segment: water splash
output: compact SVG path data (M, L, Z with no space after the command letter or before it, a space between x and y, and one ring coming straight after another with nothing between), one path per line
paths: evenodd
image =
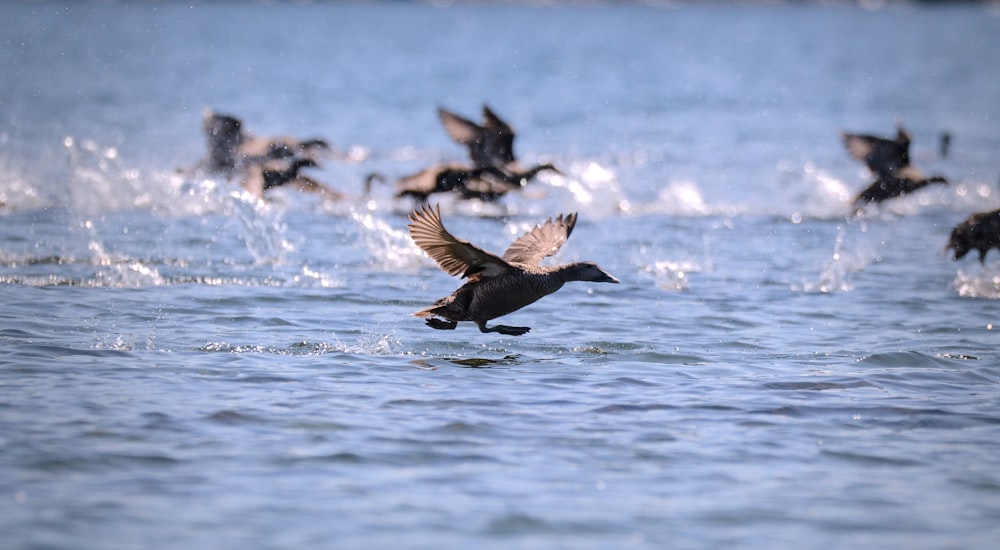
M793 285L792 290L810 293L826 293L849 292L855 289L850 280L852 274L864 268L865 262L859 257L852 255L845 254L844 245L847 231L843 225L838 225L832 256L825 263L817 280L804 282L800 285Z
M152 286L161 286L167 284L167 280L163 277L155 267L138 261L112 264L109 268L98 273L94 281L95 286L100 286L122 288L138 288Z
M611 169L594 160L577 160L566 164L563 174L545 174L538 177L539 181L531 183L518 193L507 203L510 214L548 217L554 212L565 212L576 211L591 219L617 215L630 211L632 206L622 190L616 173Z
M793 221L797 223L805 217L823 219L842 218L849 210L849 206L854 194L843 181L829 173L820 169L813 162L806 162L799 170L779 163L779 170L790 178L801 179L804 186L802 190L789 199L786 203L798 205L791 217Z
M90 218L79 225L89 237L88 248L92 265L100 266L99 270L88 284L99 287L136 288L148 286L157 286L165 284L165 280L154 266L127 256L109 253L98 236L94 222Z
M22 209L27 210L45 208L53 203L53 198L43 193L44 189L32 183L26 176L24 170L16 166L12 159L4 154L0 159L0 212Z
M345 281L328 272L315 270L307 265L302 267L301 272L293 277L289 282L296 287L307 287L312 286L320 288L341 288L345 286Z
M370 261L384 270L389 271L415 271L426 265L427 260L424 254L413 242L408 231L394 228L383 219L375 216L373 212L352 210L351 215L352 219L358 223L361 231L361 240L369 252Z
M663 214L683 216L701 216L711 214L712 209L704 198L702 191L696 182L688 180L669 181L657 194L656 199L647 205L634 207L633 212L649 214Z
M655 281L658 288L677 291L686 290L689 288L689 280L686 274L702 270L700 265L690 262L658 261L648 265L641 266L641 271L652 276Z
M1000 194L996 189L996 183L985 181L970 181L953 184L948 203L953 209L965 212L980 212L994 210L1000 207Z
M102 145L91 139L77 139L69 135L62 140L67 157L67 169L65 195L66 204L71 211L84 214L95 214L139 208L153 208L170 203L172 199L176 199L176 190L157 178L150 178L137 168L125 165L116 147Z
M969 298L1000 299L1000 271L996 266L980 266L974 273L959 269L954 280L953 285L959 296Z
M401 349L402 343L393 331L391 331L377 324L373 326L363 326L362 332L357 341L353 346L349 346L349 352L354 353L362 353L376 355L397 355Z
M239 222L242 229L241 238L257 264L280 264L285 254L293 249L291 243L284 238L286 227L283 221L283 210L271 207L265 202L241 190L230 193L233 199L232 210L233 217Z

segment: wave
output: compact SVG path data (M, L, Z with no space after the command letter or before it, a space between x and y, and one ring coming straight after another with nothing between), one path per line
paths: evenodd
M243 192L237 183L225 179L193 177L185 169L141 166L122 157L119 148L67 135L60 144L39 152L39 160L0 154L0 212L60 207L84 216L129 210L150 210L165 216L194 216L212 213L235 215L271 210L311 208L331 214L344 215L361 210L406 213L413 207L412 200L393 199L391 186L377 186L369 196L361 191L366 174L373 172L402 175L417 165L443 159L443 154L407 147L405 153L369 151L332 162L324 170L326 177L341 183L332 187L346 190L348 198L340 204L293 191L279 190L268 201L259 201ZM575 211L594 219L623 215L715 216L766 215L786 217L793 220L848 218L853 196L866 184L864 178L850 183L813 162L778 161L774 166L755 166L746 174L731 175L731 168L723 171L688 170L688 175L671 175L669 163L652 164L640 153L605 158L565 157L545 158L560 167L562 174L543 174L519 192L512 192L496 203L462 201L446 194L432 197L454 214L488 217L549 216L556 212ZM874 210L895 215L913 215L933 206L968 212L1000 207L1000 195L991 181L968 179L946 186L937 186L888 202ZM28 165L44 163L44 169L27 170Z
M67 136L48 157L60 158L34 178L26 177L16 158L0 154L0 216L50 209L65 211L72 236L57 246L36 242L34 248L23 252L0 250L0 282L30 286L142 287L187 284L260 286L304 285L331 288L345 283L326 268L299 266L292 273L287 269L301 243L289 235L288 217L301 214L334 216L349 223L348 234L334 236L363 244L362 261L377 270L410 273L434 267L409 237L404 218L416 206L412 200L394 198L391 186L380 186L368 194L359 192L337 202L283 188L266 201L257 199L226 179L195 177L178 170L139 168L122 157L118 148ZM582 220L597 221L611 217L730 218L737 216L775 216L797 224L814 221L842 221L831 250L815 277L791 284L792 290L809 293L852 292L853 276L877 259L878 251L855 237L865 231L865 220L919 215L928 210L955 212L955 224L970 212L1000 207L1000 196L991 182L967 181L932 188L865 210L859 218L850 218L851 184L813 163L784 161L748 176L752 180L733 187L727 178L704 172L693 177L665 174L668 168L626 155L600 159L566 157L550 159L563 174L543 174L522 190L510 193L497 202L463 201L450 194L432 197L446 216L496 218L504 221L503 234L512 239L546 218L562 213L579 212ZM210 255L246 272L259 265L280 268L274 275L223 273L194 259L156 257L156 251L177 249L154 241L149 255L107 250L105 232L114 227L112 214L149 211L167 228L178 219L215 220L216 226L206 225L205 246L216 246ZM640 254L631 260L639 276L662 290L687 290L691 274L715 269L707 251L679 258ZM362 158L329 167L328 172L360 189L364 173L380 170L390 174L402 164L431 159L430 153L413 150L405 155L368 153ZM958 271L953 286L960 297L1000 299L1000 277L991 271Z

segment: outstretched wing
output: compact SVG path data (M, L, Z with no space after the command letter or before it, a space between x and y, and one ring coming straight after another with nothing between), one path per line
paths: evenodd
M405 176L397 180L395 184L397 192L404 193L430 194L436 190L437 182L437 176L442 167L437 166L433 166L411 175Z
M439 107L438 114L442 124L449 137L457 143L471 147L482 141L483 128L474 122L444 109Z
M423 205L409 216L409 230L414 242L432 258L447 273L454 276L469 277L478 273L481 277L491 277L500 275L510 270L510 265L502 259L471 244L467 241L454 237L445 229L441 220L439 205L432 210L428 205Z
M505 252L502 259L511 263L522 263L532 265L538 265L542 259L556 253L566 241L574 228L577 218L577 213L572 213L565 216L561 215L554 219L549 219L543 224L536 227L513 242Z
M903 178L917 181L925 179L924 173L920 170L911 165L907 164L908 165L897 168L896 171L897 176Z
M483 109L484 151L495 165L502 166L515 162L515 157L513 151L513 144L515 133L512 127L493 112L488 106L484 105Z
M442 108L438 108L438 114L444 128L451 139L468 148L470 158L477 167L503 167L515 160L513 149L514 131L507 123L495 115L488 107L484 105L483 114L484 125L479 125L472 121Z
M881 176L899 176L898 172L909 166L908 143L906 145L894 140L890 140L869 135L846 133L842 133L843 143L851 157L865 163L872 172Z

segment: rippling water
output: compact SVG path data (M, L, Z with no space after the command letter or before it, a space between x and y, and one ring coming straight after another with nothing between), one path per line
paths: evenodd
M1000 254L953 263L944 250L950 228L973 212L999 208L1000 15L987 5L773 6L574 7L179 3L130 5L52 2L0 6L0 222L0 531L15 548L260 547L592 547L988 548L1000 537ZM479 333L473 326L435 332L410 315L458 286L414 247L404 226L411 205L381 186L364 198L360 182L372 170L396 177L439 161L463 158L435 119L438 104L474 118L485 101L519 130L516 150L525 162L548 160L563 168L493 206L440 199L451 231L495 252L544 218L578 210L581 221L556 261L595 260L623 282L619 286L577 283L503 320L533 329L519 339ZM200 115L207 107L241 116L252 133L327 137L343 157L310 174L355 198L336 204L282 190L261 204L224 181L193 179L178 172L201 157ZM899 121L912 131L915 165L953 181L850 218L849 200L870 178L842 149L839 130L892 134ZM940 157L936 139L943 130L955 136L951 155Z

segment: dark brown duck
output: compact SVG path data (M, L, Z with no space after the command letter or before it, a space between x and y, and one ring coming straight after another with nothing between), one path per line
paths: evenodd
M1000 210L974 214L954 228L951 233L946 249L954 249L954 260L959 260L972 250L978 250L980 263L985 263L986 254L992 248L1000 249Z
M928 185L938 183L948 184L948 180L941 176L926 177L911 164L909 151L911 137L902 126L897 126L897 136L893 139L864 134L843 133L842 136L845 147L852 158L864 162L876 178L874 182L856 196L854 203L859 208L865 204L876 203L911 193Z
M525 169L517 162L513 150L514 132L510 125L497 116L489 107L483 106L483 123L479 124L442 108L438 108L438 115L446 132L456 142L467 147L472 164L446 163L430 167L395 180L396 197L410 197L425 203L431 195L439 193L456 193L463 199L477 199L488 202L495 201L510 192L522 188L542 171L561 172L550 163L544 163ZM366 188L376 181L384 182L385 178L380 173L370 173L366 179Z
M329 144L321 138L313 138L302 140L289 136L262 137L251 134L244 130L242 121L236 117L207 110L203 115L202 128L206 138L207 156L198 164L197 169L229 178L252 167L265 165L271 161L281 159L306 158L314 159L322 153L331 151Z
M904 176L903 172L910 166L909 148L911 141L911 137L902 126L897 126L897 136L893 139L885 138L867 134L842 133L843 142L850 156L855 159L865 163L873 174L884 177L899 177Z
M258 198L263 199L267 192L278 187L285 187L320 195L329 200L340 200L344 198L343 194L328 187L314 179L300 173L301 169L320 166L317 162L310 158L292 158L288 159L274 159L247 167L241 184L244 189Z
M561 172L550 163L537 164L527 169L520 166L514 153L514 141L516 134L511 126L492 111L488 105L483 105L483 124L478 124L468 119L442 108L438 109L439 117L448 135L456 142L467 147L474 167L488 170L493 179L499 181L498 189L506 185L508 191L524 186L539 173L543 171Z
M458 192L464 194L470 182L481 177L484 169L465 166L460 164L450 163L431 167L397 180L395 184L397 197L412 197L422 203L427 201L430 195L437 193ZM369 181L385 179L377 174L369 175Z
M494 113L488 106L483 105L483 124L478 124L461 116L439 107L438 114L444 129L453 140L469 149L470 158L476 167L504 167L516 161L513 150L513 145L515 134L513 128Z
M451 275L464 277L468 281L452 294L435 302L431 307L415 312L414 316L427 318L426 324L434 329L451 330L461 321L475 322L481 332L497 332L501 334L517 336L525 334L531 328L501 325L487 326L487 322L520 309L560 289L568 281L619 282L593 262L578 262L550 267L539 266L541 260L556 253L573 230L577 217L575 213L548 220L514 241L501 257L453 236L443 226L439 209L423 205L410 215L409 229L414 242Z
M877 203L893 198L905 195L935 183L947 184L948 180L940 176L934 176L929 178L915 179L886 176L881 176L854 199L855 206L861 207L866 204Z

